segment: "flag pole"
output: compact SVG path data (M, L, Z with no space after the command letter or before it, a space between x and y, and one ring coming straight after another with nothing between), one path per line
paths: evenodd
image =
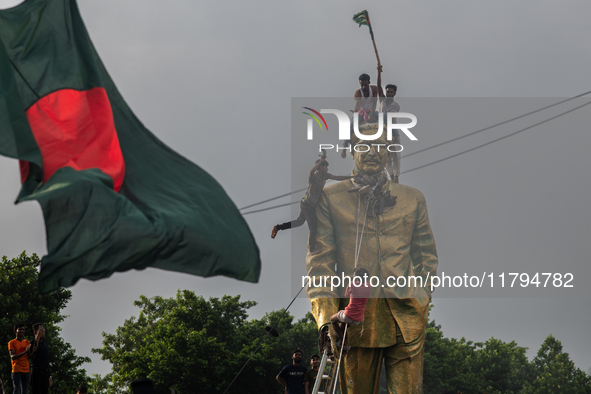
M367 25L369 28L370 33L373 45L377 60L378 66L381 66L381 63L378 52L374 37L373 31L367 10L365 10L361 12L354 15L353 20L357 23L358 23L360 28L363 25Z
M381 64L377 48L375 41L373 38L373 33L372 36L372 41L376 56L377 60L378 66L381 66Z

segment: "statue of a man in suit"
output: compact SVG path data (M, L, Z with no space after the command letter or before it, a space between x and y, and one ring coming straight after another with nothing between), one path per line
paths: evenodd
M365 268L373 278L371 296L366 305L364 322L358 325L348 327L348 344L352 347L343 358L340 374L341 389L343 394L379 393L381 365L385 362L389 394L422 393L422 382L425 333L431 295L430 279L436 272L438 262L435 244L428 217L425 199L422 193L414 188L389 181L384 170L390 156L385 131L380 138L372 141L352 137L355 178L327 186L316 209L318 219L317 244L322 253L307 256L307 272L312 279L307 292L311 302L311 308L319 327L330 325L330 317L347 306L349 299L343 298L347 283L331 290L330 281L324 286L317 286L325 276L352 276L355 267ZM360 126L361 134L374 135L378 130L378 124ZM330 332L335 344L334 332Z

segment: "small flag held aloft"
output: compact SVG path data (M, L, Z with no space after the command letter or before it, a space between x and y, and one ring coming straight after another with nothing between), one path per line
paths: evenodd
M372 40L374 40L373 30L372 29L370 20L368 14L368 10L364 10L354 15L353 20L354 22L358 23L360 28L363 24L369 27L370 33Z

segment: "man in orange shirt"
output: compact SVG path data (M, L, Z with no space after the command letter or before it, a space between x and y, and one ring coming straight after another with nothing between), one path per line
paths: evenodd
M27 394L29 386L29 364L27 354L30 347L30 342L24 338L25 332L25 324L19 323L14 325L14 330L17 337L8 343L8 347L10 354L12 365L12 377L14 390L13 394Z

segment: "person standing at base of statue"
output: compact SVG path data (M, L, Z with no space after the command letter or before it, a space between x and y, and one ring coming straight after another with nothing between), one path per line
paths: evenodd
M50 373L50 367L49 348L45 336L46 332L45 327L40 323L33 325L33 327L35 338L31 342L31 346L29 349L29 357L31 360L31 379L30 384L31 390L31 394L48 394L49 387L53 384L52 377Z
M312 393L315 384L319 373L320 358L317 354L313 354L310 358L311 364L311 368L305 372L303 379L304 383L305 394L309 394Z
M8 347L11 359L12 368L13 394L28 394L29 382L29 363L27 354L31 346L29 341L24 338L26 326L21 323L14 324L14 330L16 338L8 342Z
M317 221L316 212L316 205L321 197L322 190L327 180L346 180L351 178L351 176L338 176L328 173L328 163L326 160L326 153L324 152L321 158L316 161L315 165L310 171L308 183L309 183L308 189L300 204L300 213L297 219L292 221L279 224L273 227L271 236L274 240L279 230L285 230L301 226L307 221L309 230L309 241L308 239L309 250L311 254L316 254L322 252L316 246Z
M306 272L312 273L310 283L320 283L323 277L340 277L351 274L356 266L367 268L370 277L371 293L366 305L363 324L347 328L347 341L351 348L343 359L340 374L340 387L343 394L375 394L380 392L380 373L383 364L386 371L386 381L389 394L422 394L423 365L425 334L431 296L431 279L437 274L438 258L424 195L417 189L390 181L384 172L390 153L378 144L388 144L385 132L371 144L370 150L353 151L355 166L353 173L362 176L325 187L317 207L318 227L317 244L323 253L306 256ZM332 288L329 281L319 286L308 286L307 293L311 302L311 311L321 331L326 327L330 328L331 343L336 344L336 332L332 328L331 317L348 305L344 286ZM360 125L360 133L375 135L379 126L375 124ZM351 144L364 143L353 135Z
M304 386L303 377L308 368L301 365L302 355L302 350L297 349L292 352L292 363L285 366L276 377L276 380L285 387L285 394L304 394Z

